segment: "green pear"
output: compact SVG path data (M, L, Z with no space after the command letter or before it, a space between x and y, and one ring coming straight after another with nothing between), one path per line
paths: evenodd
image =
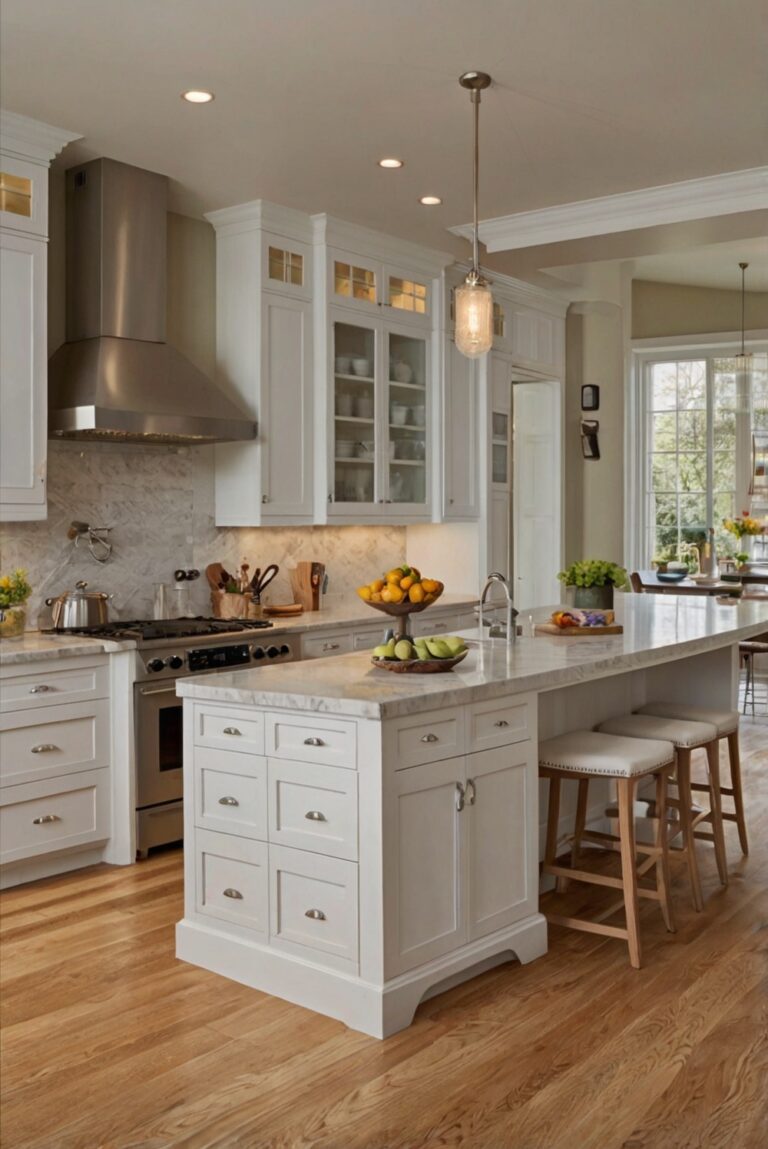
M455 657L467 650L465 641L458 636L447 636L444 641L451 651L452 655Z
M452 656L450 649L444 640L440 638L427 639L427 646L432 656L439 659L451 658Z
M387 653L386 657L391 659L396 657L395 652L396 644L396 640L393 636L386 644Z
M395 656L401 661L405 661L413 659L414 655L414 649L411 643L408 639L402 639L395 645Z
M387 645L379 645L374 648L372 653L375 658L381 659L385 659L389 657L389 649Z
M431 656L426 643L421 644L423 645L416 645L416 655L419 660L425 661L430 660Z

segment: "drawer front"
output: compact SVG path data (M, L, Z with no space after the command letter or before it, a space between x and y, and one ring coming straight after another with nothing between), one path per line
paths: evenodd
M329 657L351 652L353 648L353 636L350 632L326 633L319 635L302 635L302 657L306 659Z
M411 716L385 724L385 738L387 742L387 752L397 764L396 770L449 758L463 754L465 745L464 730L464 716L462 708L458 707L451 711L439 711Z
M356 769L356 726L354 722L308 716L284 717L269 715L267 721L267 756L314 764L337 766L352 769Z
M243 753L264 755L264 716L250 709L231 707L222 707L197 703L195 707L195 730L194 737L195 745Z
M363 630L356 632L353 636L353 648L355 651L372 649L383 641L383 636L384 632L380 627L375 629Z
M483 750L525 741L531 738L531 709L529 701L518 698L472 704L467 707L468 739L468 752Z
M413 637L420 637L455 633L458 628L458 616L448 615L440 615L433 617L426 615L422 617L417 615L412 617L411 626Z
M332 955L346 962L356 962L358 954L357 872L355 863L320 856L303 851L274 846L270 848L271 939Z
M268 857L266 844L229 835L200 830L196 834L196 908L199 913L247 927L266 936L268 929Z
M99 663L86 663L86 665L9 677L3 676L0 686L0 713L15 713L24 709L38 708L67 703L74 703L109 697L109 669L107 661Z
M104 767L109 764L109 701L103 701L68 706L25 711L3 719L0 734L0 785L11 785L60 776L67 773Z
M233 755L197 747L194 758L195 814L197 826L209 830L235 834L263 841L267 841L267 760L260 756Z
M74 774L60 779L3 788L0 799L0 862L5 863L108 839L111 829L110 769L101 769Z
M268 762L269 810L269 842L355 861L357 857L357 773L329 767L283 762L273 759Z

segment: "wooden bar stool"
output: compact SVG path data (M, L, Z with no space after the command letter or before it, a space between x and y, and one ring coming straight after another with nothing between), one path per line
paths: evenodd
M727 796L733 800L733 811L722 811L722 820L736 823L742 854L747 855L749 851L742 787L740 764L739 725L739 714L737 710L717 710L680 703L670 703L655 701L640 708L637 713L709 723L716 727L718 740L727 740L730 777L730 786L720 785L721 796ZM709 785L692 781L691 789L698 792L709 792ZM711 807L702 821L711 821Z
M654 776L656 780L656 799L661 810L667 807L667 779L674 763L675 751L670 741L614 736L591 731L578 731L547 740L539 745L539 774L550 781L546 844L542 873L554 875L560 884L570 880L622 890L623 898L591 920L546 913L548 922L579 930L627 940L631 966L640 969L639 897L658 900L667 929L674 930L669 890L667 819L659 819L656 840L653 845L636 843L634 825L634 795L638 779ZM587 830L588 788L591 777L611 778L616 783L619 801L619 835L610 835ZM564 779L576 779L580 785L570 868L556 863L561 784ZM618 878L577 868L583 840L620 853L622 877ZM606 925L604 921L623 907L625 912L626 927ZM644 888L637 880L655 866L656 888ZM637 853L645 855L645 860L637 866Z
M668 803L678 808L683 845L674 850L686 857L694 908L699 912L704 908L695 846L696 828L707 816L704 812L694 812L692 796L691 769L691 754L694 749L702 748L707 753L712 831L719 877L722 884L727 887L728 879L719 784L719 752L717 730L714 724L642 714L627 714L609 720L598 727L600 732L637 738L664 739L672 743L675 749L675 778L678 794ZM657 806L656 813L660 820L666 820L666 808Z

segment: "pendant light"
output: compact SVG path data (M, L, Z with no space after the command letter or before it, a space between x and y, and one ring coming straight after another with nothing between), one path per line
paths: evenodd
M493 339L493 304L491 291L479 268L478 218L479 154L478 134L479 130L479 108L482 91L491 85L491 77L484 72L471 71L463 74L459 79L460 85L469 91L474 113L473 192L473 249L472 266L463 284L454 291L455 343L458 350L468 358L477 358L490 350Z
M743 373L749 370L752 354L745 351L745 272L749 265L747 262L740 262L739 266L741 270L741 348L739 353L736 357L736 361L737 371Z

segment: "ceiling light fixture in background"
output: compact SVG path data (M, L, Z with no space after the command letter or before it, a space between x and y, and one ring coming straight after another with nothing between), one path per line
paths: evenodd
M749 265L747 262L740 262L739 267L741 270L741 347L739 352L736 357L737 371L744 373L749 369L752 357L752 353L745 350L745 272Z
M404 161L393 157L386 157L378 160L378 166L385 169L398 169L404 167Z
M473 249L472 266L463 284L455 290L454 298L455 310L455 343L458 350L469 358L477 358L491 349L493 338L493 306L492 295L487 282L481 275L479 265L478 215L479 159L479 108L482 91L490 86L492 77L482 72L471 71L463 74L459 80L462 87L469 90L474 114L473 183Z
M420 197L419 202L425 206L434 206L442 204L442 200L440 197L432 195L427 195Z
M197 104L203 104L212 102L215 97L213 92L206 90L193 90L185 91L181 93L181 98L190 103Z

